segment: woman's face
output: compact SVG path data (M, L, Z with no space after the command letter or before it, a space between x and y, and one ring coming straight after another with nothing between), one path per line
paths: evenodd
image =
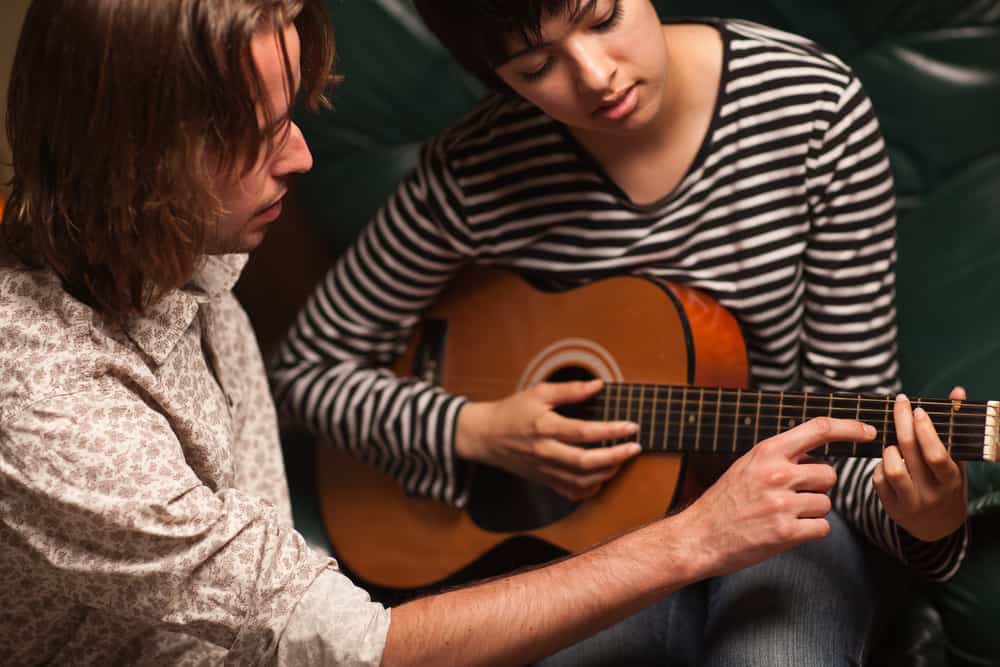
M663 102L667 70L667 53L662 26L649 0L581 0L577 12L542 16L540 44L526 44L519 35L508 38L509 59L494 70L510 88L554 119L572 128L591 131L624 132L641 128L658 118Z

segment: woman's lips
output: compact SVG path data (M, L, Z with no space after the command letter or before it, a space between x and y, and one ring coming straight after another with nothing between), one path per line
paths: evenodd
M637 105L638 101L637 86L633 83L620 97L608 104L600 106L595 112L595 114L612 120L620 120L633 112Z

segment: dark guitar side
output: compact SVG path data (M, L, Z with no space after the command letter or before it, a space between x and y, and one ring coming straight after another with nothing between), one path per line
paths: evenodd
M474 268L462 274L429 312L424 322L445 321L448 325L437 370L443 388L474 400L496 400L540 379L566 379L563 370L616 381L696 385L704 387L746 387L748 372L744 343L737 322L723 307L691 288L633 277L613 277L563 293L540 292L512 273ZM499 545L528 536L568 552L580 551L664 515L676 497L682 469L681 456L672 454L643 455L625 467L597 497L527 519L529 528L517 528L515 520L484 516L498 507L505 509L531 490L514 486L528 483L481 468L473 482L473 499L465 512L436 501L408 496L393 479L331 447L319 447L318 476L323 521L341 563L366 582L391 589L418 589L443 581ZM399 375L412 375L426 337L418 330L394 370ZM491 503L487 494L506 485L508 498ZM476 488L490 490L477 497Z

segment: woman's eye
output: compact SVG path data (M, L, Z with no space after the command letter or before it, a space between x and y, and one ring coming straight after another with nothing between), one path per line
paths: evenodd
M530 71L522 72L521 76L527 80L536 80L542 77L550 69L551 63L551 59L548 59L538 67Z
M611 29L618 23L622 16L624 11L619 0L615 0L612 11L608 17L593 26L593 29L597 31L606 31Z

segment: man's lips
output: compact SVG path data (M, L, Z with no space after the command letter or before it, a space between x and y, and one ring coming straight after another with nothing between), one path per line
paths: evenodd
M254 217L277 217L275 213L280 213L282 201L286 194L286 192L282 192L281 195L276 198L269 203L260 208L255 212Z

